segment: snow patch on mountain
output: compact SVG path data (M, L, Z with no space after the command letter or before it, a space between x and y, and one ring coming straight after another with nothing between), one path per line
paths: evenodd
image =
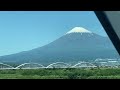
M82 27L76 27L74 28L65 34L76 33L91 33L92 35L92 32L87 30L88 29L86 29Z

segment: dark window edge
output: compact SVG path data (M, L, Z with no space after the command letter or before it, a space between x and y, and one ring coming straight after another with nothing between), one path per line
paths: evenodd
M109 37L115 47L119 54L120 56L120 40L116 33L109 20L104 12L105 11L94 11L98 19L102 25Z

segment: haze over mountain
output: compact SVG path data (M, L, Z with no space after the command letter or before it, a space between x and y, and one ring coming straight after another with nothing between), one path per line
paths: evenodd
M55 62L60 61L66 62L83 61L91 61L96 59L97 58L115 58L119 57L119 56L113 45L109 39L108 37L104 37L94 33L82 27L76 27L69 31L61 37L54 41L44 46L36 48L31 50L18 53L9 55L1 56L0 59L1 62L5 62L20 63L33 62L42 63L42 64Z

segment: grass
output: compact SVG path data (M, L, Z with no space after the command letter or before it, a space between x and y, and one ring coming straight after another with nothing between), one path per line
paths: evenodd
M55 69L25 69L9 70L0 70L0 79L120 79L120 68L102 68L86 69L82 69L76 68L78 69L73 68L59 69L55 68L57 69L53 68Z

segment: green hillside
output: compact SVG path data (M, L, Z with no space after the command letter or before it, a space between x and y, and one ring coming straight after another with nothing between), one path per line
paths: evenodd
M78 69L72 68L60 69L55 68L51 69L27 69L29 70L25 69L27 70L23 69L11 70L0 70L0 79L120 79L120 68L103 68L87 69Z

